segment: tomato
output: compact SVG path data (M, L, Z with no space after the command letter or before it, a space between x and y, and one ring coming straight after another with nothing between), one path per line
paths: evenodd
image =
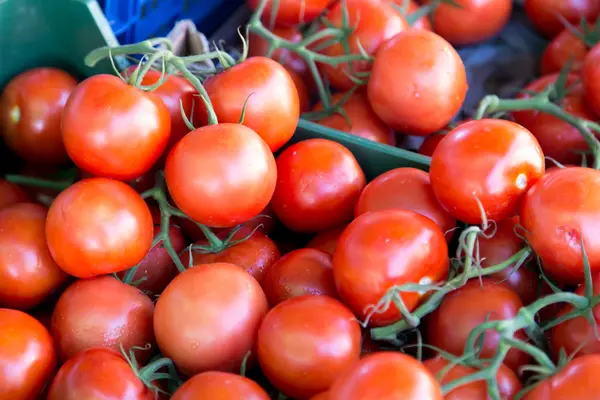
M0 306L24 310L31 309L39 304L66 281L67 276L59 267L51 256L46 243L45 228L47 208L41 205L29 203L19 203L6 208L0 211Z
M592 169L577 167L568 167L563 169L556 169L547 174L534 185L524 198L521 211L521 223L524 227L526 239L542 262L542 266L546 274L564 284L578 284L584 282L583 258L581 245L583 241L593 275L600 271L600 247L598 243L597 227L600 223L600 172Z
M257 352L262 371L272 384L283 393L298 400L306 399L328 389L340 374L360 357L361 329L352 312L341 303L331 297L307 295L286 300L269 311L259 329Z
M267 300L259 284L252 276L236 265L224 263L216 263L196 266L177 276L167 287L157 301L154 317L154 328L159 348L164 355L172 360L181 372L189 376L205 371L216 370L227 372L238 371L242 362L248 351L255 353L256 339L258 328L268 309Z
M300 110L299 97L294 81L288 72L283 66L272 60L264 57L252 57L206 80L203 84L210 98L219 123L238 123L245 105L245 111L243 125L255 131L268 145L273 153L287 143L294 133L298 123ZM201 127L207 123L207 116L206 107L201 104L196 110L195 115L197 123Z
M319 120L318 124L346 132L356 136L371 140L377 142L394 146L396 145L396 139L395 134L375 113L371 107L365 95L360 92L354 92L342 107L349 119L349 121L342 115L337 113ZM336 104L344 97L345 93L338 93L332 96L332 103ZM323 111L322 103L318 103L312 111Z
M541 71L542 75L560 72L570 61L570 72L580 72L585 58L588 53L588 49L585 43L572 33L569 29L565 28L547 46L542 56L541 63Z
M204 399L233 400L269 400L270 398L266 392L255 382L245 377L231 373L210 371L195 375L181 386L171 397L172 400L193 400Z
M333 274L331 255L320 250L307 248L295 250L285 255L268 269L261 284L271 307L287 299L308 294L315 295L327 295L331 297L338 297L334 281Z
M76 79L69 74L61 70L53 68L36 68L24 72L13 78L4 89L0 96L0 133L8 147L22 158L30 162L41 164L61 164L69 160L61 134L61 119L67 100L77 85Z
M363 191L355 207L355 217L368 212L389 209L400 209L412 211L427 217L438 225L449 241L453 237L451 230L456 227L456 221L438 202L432 190L428 173L414 168L398 168L386 172L380 175L368 184Z
M299 103L300 111L301 113L310 111L310 95L308 86L300 75L288 67L285 68L293 81L298 94Z
M588 105L596 114L600 114L600 85L597 80L600 79L600 45L596 45L585 58L584 65L581 74L585 91L585 98Z
M145 386L125 359L116 351L104 348L90 348L78 353L68 360L59 370L50 387L47 400L109 399L120 400L150 400L158 398L158 394Z
M343 27L344 4L347 10L348 24L354 28L347 40L350 53L361 54L361 47L368 55L374 55L383 43L400 32L409 28L407 22L393 6L382 1L348 0L344 2L338 2L327 12L326 17L330 24L339 28ZM323 63L320 68L330 84L335 88L341 90L349 90L355 85L349 77L358 72L367 72L371 64L367 61L355 61L350 64L345 63L335 67ZM321 53L331 57L339 57L348 53L339 39L336 43L322 50Z
M276 26L288 26L309 23L320 15L333 0L278 0L276 3L272 0L266 0L266 6L262 16L263 22L270 22L272 18L273 5L277 4L275 19ZM263 0L246 0L247 4L252 10L256 10Z
M431 23L427 15L424 15L413 23L411 26L412 29L416 29L425 30L431 31L432 29ZM412 0L408 0L407 10L407 16L416 13L421 8L416 2ZM406 1L407 0L393 0L398 6L403 7Z
M284 150L277 158L277 183L271 204L278 219L288 228L297 232L318 232L341 225L352 219L353 208L366 182L365 175L353 154L345 147L339 143L324 139L309 139L297 143Z
M439 307L429 317L427 333L428 343L440 349L456 355L462 355L465 349L466 342L473 329L487 321L507 320L515 317L518 311L523 305L517 294L506 285L485 278L481 281L478 279L470 280L463 286L448 294L444 299ZM498 332L486 331L480 355L484 358L491 358L495 354L500 337ZM511 348L503 362L514 371L529 361L531 357L527 354ZM526 333L521 330L515 333L514 338L521 340L526 340Z
M310 400L329 400L329 391L324 391L326 392L322 392L310 398Z
M433 400L440 400L444 398L439 385L432 374L418 360L399 352L381 352L364 357L348 369L331 387L328 400L374 400L387 399L420 400L424 399Z
M158 95L150 92L144 92L127 84L117 77L111 75L99 74L86 79L77 86L69 98L63 113L62 126L64 145L70 157L77 166L93 175L125 180L133 179L145 173L154 165L165 149L169 139L171 122L168 109Z
M417 151L421 154L431 157L440 142L445 136L445 134L438 133L434 133L426 137Z
M526 129L515 123L503 120L483 119L462 124L452 131L440 142L431 159L430 174L432 188L440 204L458 220L471 224L482 224L482 218L479 201L488 219L501 220L516 215L523 197L527 191L544 173L544 156L540 147L534 136ZM460 176L460 184L455 180Z
M600 12L600 3L596 0L525 0L525 10L529 18L540 32L548 37L553 37L561 32L564 28L563 23L559 17L559 15L573 25L578 24L583 17L589 22L593 22Z
M50 252L57 263L68 274L81 278L121 271L132 267L143 259L150 249L153 235L153 221L148 207L141 197L129 186L121 182L105 178L93 178L79 181L62 192L51 205L46 222L46 237Z
M329 230L321 232L312 239L306 246L308 248L314 248L320 250L329 254L333 256L340 236L346 227L342 227L340 228L333 228Z
M17 203L29 202L30 198L28 194L19 186L13 183L7 181L3 179L0 179L0 210Z
M477 372L477 370L460 364L455 365L448 370L449 361L443 358L438 356L423 362L423 364L432 374L436 375L441 384L446 384L463 377ZM488 386L486 382L481 380L460 387L446 394L444 400L488 400ZM499 391L502 399L513 399L516 394L521 390L521 384L516 374L509 368L501 364L496 377ZM441 378L437 375L444 371L446 372Z
M439 36L431 32L422 30L409 30L400 33L380 47L374 62L370 79L367 87L369 100L376 114L393 129L407 134L425 136L441 129L448 124L461 107L467 91L467 85L465 68L458 54L449 43ZM403 79L396 79L401 75Z
M447 278L449 264L446 241L440 228L430 219L411 211L394 209L370 212L357 217L343 232L338 242L333 258L334 276L339 295L361 320L365 319L371 307L377 304L392 286L410 283L418 283L431 284ZM396 307L392 305L387 311L374 314L370 320L371 325L379 326L398 321L402 317ZM425 293L405 292L401 296L409 310L413 310Z
M288 69L292 71L304 77L307 72L307 64L301 56L294 52L284 48L280 48L273 51L270 58L276 61ZM251 32L248 39L249 49L248 55L251 57L266 57L269 49L269 43L261 37ZM296 26L291 26L287 27L276 27L271 30L273 34L282 39L296 44L301 42L303 38L302 34Z

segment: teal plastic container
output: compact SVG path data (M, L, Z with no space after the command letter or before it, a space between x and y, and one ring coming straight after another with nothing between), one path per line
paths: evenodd
M93 68L86 67L83 61L86 54L95 48L108 45L115 46L118 42L96 0L0 0L0 89L13 77L23 71L34 67L49 66L61 68L81 78L100 73L114 73L108 61L104 61ZM291 142L295 142L311 138L325 138L341 143L353 152L369 179L391 169L399 167L412 167L427 170L429 165L429 158L415 153L363 139L310 122L301 120Z

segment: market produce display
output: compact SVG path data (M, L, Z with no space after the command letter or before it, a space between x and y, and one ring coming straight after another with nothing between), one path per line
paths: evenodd
M58 68L42 67L24 70L0 89L0 138L17 160L0 179L0 379L0 400L158 399L281 400L471 400L600 399L600 382L593 376L600 366L600 44L600 1L525 0L524 9L533 27L548 39L536 79L515 90L511 98L486 95L476 109L464 110L469 77L458 48L491 39L505 27L515 6L511 0L247 0L253 14L240 35L239 55L228 54L217 42L207 53L178 57L167 38L152 38L135 44L91 49L84 62L89 66L110 60L115 74L96 74L81 80ZM293 135L301 118L344 132L361 142L399 148L408 135L418 139L427 170L400 165L374 177L364 160L343 144L320 136L300 141ZM196 70L189 65L211 59L215 69Z

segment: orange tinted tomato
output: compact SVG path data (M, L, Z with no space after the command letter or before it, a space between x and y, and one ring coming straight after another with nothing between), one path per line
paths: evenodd
M585 92L585 98L589 106L596 114L600 114L600 45L596 45L588 54L585 59L583 68L581 72L581 76L583 81Z
M559 16L561 16L573 25L578 24L583 17L589 21L594 21L600 12L600 2L597 0L525 0L525 10L529 18L533 23L537 29L547 37L553 37L559 33L564 29L564 25Z
M329 391L324 391L326 392L322 392L310 398L310 400L329 400Z
M345 228L344 226L340 228L334 228L330 230L324 231L315 236L306 246L308 248L314 248L325 252L333 256L338 241L340 236Z
M288 67L285 68L292 79L296 88L298 95L300 111L301 113L310 111L310 96L308 88L306 84L301 75L300 75Z
M210 371L198 374L194 376L182 385L172 396L170 400L200 400L204 399L227 400L269 400L270 398L266 392L255 382L245 377L236 374L223 372Z
M276 10L275 22L277 26L287 26L296 25L304 23L309 23L321 14L325 9L333 0L281 0L277 1L278 7ZM267 22L271 21L273 10L274 0L267 0L265 9L263 15L263 21ZM256 10L261 2L261 0L246 0L247 4L252 10Z
M588 49L585 43L572 33L569 29L566 28L549 43L544 52L541 61L541 71L542 75L560 72L566 65L569 61L571 63L570 72L579 72L582 68L585 57L588 53Z

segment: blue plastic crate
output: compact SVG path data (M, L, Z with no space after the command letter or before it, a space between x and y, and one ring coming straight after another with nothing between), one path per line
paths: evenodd
M121 44L135 43L152 37L165 36L179 19L190 19L194 21L201 32L209 35L221 25L243 2L243 0L98 0L112 29Z

